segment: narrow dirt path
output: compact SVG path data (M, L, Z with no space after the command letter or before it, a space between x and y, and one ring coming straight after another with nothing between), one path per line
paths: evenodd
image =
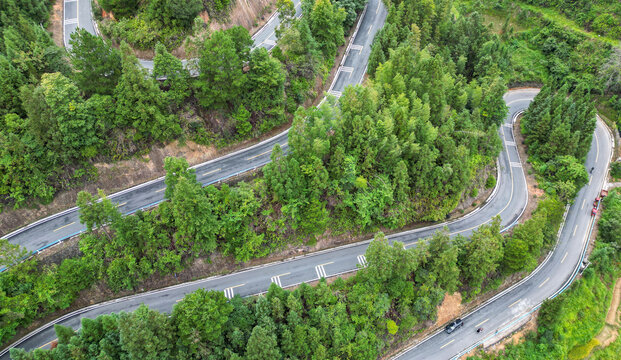
M616 282L613 292L613 296L612 301L605 320L605 324L601 331L596 337L600 344L600 348L605 348L617 339L618 335L619 327L619 306L621 299L621 277Z

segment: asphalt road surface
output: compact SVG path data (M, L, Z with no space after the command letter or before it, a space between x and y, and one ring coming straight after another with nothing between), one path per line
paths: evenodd
M342 61L348 65L346 70L353 69L349 72L339 70L331 87L336 94L340 94L346 86L362 82L374 35L382 26L386 17L386 10L381 0L369 0L368 7L371 11L366 11L360 20L357 29L359 30L348 46L348 54ZM287 148L287 131L253 146L196 166L197 179L204 185L212 184L262 166L269 162L272 148L279 143L285 152ZM72 208L31 224L4 236L12 243L21 245L33 252L39 251L82 232L86 229L80 222L77 208ZM160 178L108 196L112 201L118 205L121 212L127 214L155 205L164 200L164 178ZM273 36L273 31L279 19L275 15L254 37L256 46L264 46ZM65 1L65 14L90 14L90 0L79 0L77 1ZM80 26L91 24L92 29L92 22L80 22ZM75 4L68 8L66 4ZM361 49L350 51L350 48Z
M48 346L56 337L52 325L57 323L79 329L81 317L93 318L106 313L134 310L143 303L154 309L165 312L170 312L173 306L187 294L201 288L223 291L228 298L235 295L248 296L261 293L267 290L272 281L284 287L353 271L367 262L364 256L369 241L362 242L306 255L249 269L228 275L208 278L155 291L119 299L85 308L64 316L46 325L30 334L14 345L28 349ZM507 93L505 98L510 107L510 112L504 125L499 130L505 146L498 159L499 171L497 186L487 203L474 212L454 221L405 232L389 236L389 240L403 242L406 247L414 245L421 239L428 237L435 231L446 226L452 235L460 234L467 236L480 225L487 223L496 215L501 215L503 228L507 228L516 223L527 203L526 185L523 172L513 138L511 123L514 114L527 106L538 90L520 90ZM4 359L8 356L2 355L0 359Z

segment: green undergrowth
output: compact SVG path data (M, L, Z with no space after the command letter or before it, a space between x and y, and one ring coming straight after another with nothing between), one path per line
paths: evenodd
M574 21L568 18L554 9L531 5L520 2L516 2L521 8L541 14L545 19L572 30L580 33L592 39L605 42L614 46L619 46L619 40L611 37L601 35L591 31L586 30Z
M616 360L619 358L619 354L621 354L621 336L618 336L616 340L604 348L597 348L591 353L590 360Z
M621 274L620 257L617 249L621 242L621 191L615 188L603 202L602 215L599 224L598 238L589 259L592 263L575 282L563 293L554 299L545 301L541 307L538 318L538 327L536 331L528 333L524 342L508 346L498 354L489 354L481 353L468 359L566 359L584 359L592 349L598 345L595 336L602 330L611 301L615 279ZM611 357L620 346L618 340L607 349L594 351L594 359L611 359L619 357Z

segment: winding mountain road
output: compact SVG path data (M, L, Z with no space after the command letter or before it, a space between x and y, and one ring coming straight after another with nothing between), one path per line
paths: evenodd
M509 331L514 323L530 313L545 299L558 293L573 279L583 256L593 220L590 214L590 205L605 179L612 148L610 135L599 121L587 160L587 166L595 167L588 186L581 190L574 204L568 209L565 225L561 228L559 244L542 265L524 281L500 294L464 318L465 326L450 335L438 332L416 346L398 355L397 359L446 359L458 356L493 336ZM167 312L186 294L201 288L224 291L226 296L248 296L265 292L273 281L284 287L353 271L366 263L364 254L370 240L251 268L240 272L195 281L90 306L66 315L32 332L11 346L29 349L46 347L56 338L52 325L57 323L79 329L81 317L93 318L106 313L134 310L143 303L156 310ZM391 235L389 240L403 242L406 247L414 245L440 228L447 226L451 235L470 235L474 229L490 221L496 215L501 215L503 230L516 224L527 204L527 187L512 131L512 123L518 113L526 109L538 91L534 89L524 89L507 92L504 97L510 111L499 131L504 147L498 159L498 179L496 188L486 203L474 212L454 221ZM330 91L337 95L348 85L361 82L374 34L382 26L386 16L386 11L380 0L370 0L347 52ZM205 184L213 183L268 163L272 146L278 143L286 149L287 131L251 147L196 166L198 180ZM12 243L18 243L32 250L40 250L84 230L79 222L77 209L70 209L64 212L30 225L7 236ZM158 179L109 196L127 214L163 201L164 179ZM474 329L484 323L487 330L484 334L476 334ZM9 359L7 349L0 353L0 360ZM90 8L89 0L77 0L64 3L87 3Z
M364 254L370 240L361 242L268 264L223 276L218 276L182 284L159 290L119 299L81 309L60 318L40 328L13 345L29 349L47 346L56 337L52 325L57 323L79 329L81 317L93 318L101 314L123 311L132 311L143 303L159 311L170 312L175 303L189 293L201 288L224 291L227 298L235 295L248 296L264 292L273 281L284 287L353 271L366 262ZM522 109L536 94L538 90L520 90L508 93L505 97L510 108L510 113L500 131L505 146L498 159L499 175L497 186L487 203L474 212L454 221L400 233L389 236L389 240L403 242L406 247L415 245L418 241L431 235L440 228L447 226L452 236L459 234L467 236L480 225L487 223L496 215L501 215L503 228L508 228L515 224L526 206L527 202L526 184L517 149L513 144L514 139L511 124L514 114Z

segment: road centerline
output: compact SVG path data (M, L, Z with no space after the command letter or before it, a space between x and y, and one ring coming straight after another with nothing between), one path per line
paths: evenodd
M52 231L55 232L62 229L72 225L76 223L74 222L76 221L72 222L63 226L59 227Z
M453 339L451 340L439 348L442 349L444 348L455 341L455 339Z
M517 300L508 306L508 308L510 308L514 306L519 303L522 299L521 298Z

